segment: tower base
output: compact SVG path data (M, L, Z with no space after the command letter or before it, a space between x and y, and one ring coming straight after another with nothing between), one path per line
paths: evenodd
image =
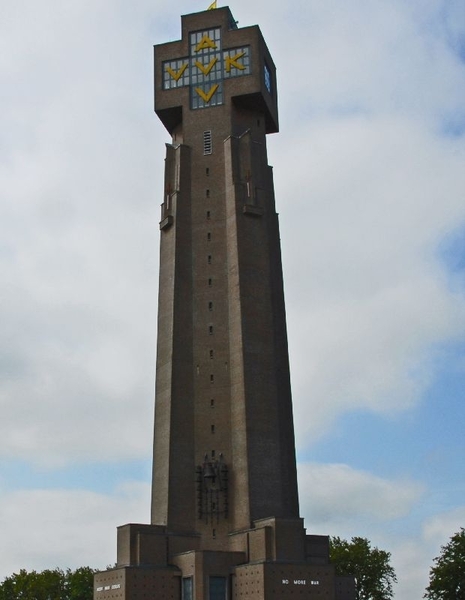
M94 582L94 600L282 600L298 598L302 600L355 600L355 583L353 577L336 577L334 567L329 561L329 540L327 536L305 535L302 521L270 518L254 522L251 529L231 534L223 549L214 550L201 548L201 538L196 535L169 533L163 526L130 524L118 528L118 556L116 568L97 573Z

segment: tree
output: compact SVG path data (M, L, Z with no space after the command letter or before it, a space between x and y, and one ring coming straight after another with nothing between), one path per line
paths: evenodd
M93 590L94 586L93 582L95 570L88 567L80 567L73 572L68 569L67 574L67 581L68 587L67 592L67 600L93 600Z
M393 584L398 581L394 569L390 564L391 553L376 548L372 548L370 542L365 538L355 537L349 542L338 537L330 537L330 558L335 567L337 575L354 575L356 582L356 600L388 600L393 597Z
M50 570L45 570L39 574L35 571L28 572L22 568L19 573L16 573L4 580L0 587L0 600L63 600L65 592L65 575L60 569Z
M0 585L0 600L93 600L93 576L95 571L88 567L81 567L72 572L69 568L65 573L61 569L45 570L39 573L35 571L28 572L23 569L6 578Z
M441 546L441 554L434 559L435 566L431 567L429 585L426 589L424 597L430 600L465 600L465 529L461 527L460 531L453 535L445 546Z

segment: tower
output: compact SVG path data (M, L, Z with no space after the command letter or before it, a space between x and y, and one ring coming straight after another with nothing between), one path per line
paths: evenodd
M267 599L294 597L339 599L351 597L351 581L335 577L328 559L328 537L306 535L299 513L290 382L278 219L275 207L272 171L267 159L266 134L278 131L276 69L258 26L238 28L228 7L182 16L182 40L155 46L155 111L173 139L166 147L165 184L160 223L160 270L151 525L130 524L118 528L117 568L95 576L95 600L155 598L185 600Z

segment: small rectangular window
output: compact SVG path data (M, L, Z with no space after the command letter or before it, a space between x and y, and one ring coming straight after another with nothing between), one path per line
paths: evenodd
M212 335L213 333L213 327L211 324L209 327L209 335Z
M208 155L212 154L212 134L211 130L207 131L204 131L203 137L204 143L204 155Z
M211 216L211 215L210 211L207 211L206 216L207 220L209 220Z
M214 357L214 352L215 351L211 350L209 352L210 359L213 359Z
M208 305L209 312L210 311L214 310L213 309L213 302L209 302Z
M215 433L215 425L212 424L211 427L211 432L212 434Z
M207 241L211 241L211 234L209 231L207 234Z
M210 190L208 189L206 189L206 197L209 198L210 196Z
M214 376L212 373L210 376L210 382L213 383L214 381Z
M208 264L211 264L212 262L212 256L210 255L208 255L207 260Z
M210 287L212 286L212 278L209 278L208 281L209 288Z

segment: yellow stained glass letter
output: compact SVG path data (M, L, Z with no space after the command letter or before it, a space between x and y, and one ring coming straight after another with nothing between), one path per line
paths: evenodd
M243 50L242 52L238 52L235 56L231 57L227 56L226 59L226 72L230 73L231 67L235 67L237 69L241 70L245 70L246 67L242 64L238 62L236 62L246 54Z
M219 86L219 84L215 84L207 93L202 90L202 89L198 87L194 88L197 93L205 102L206 103L210 102L211 99L217 90Z
M214 41L205 34L197 45L195 49L195 52L200 52L198 51L206 49L208 48L217 49L217 45L214 42Z
M166 66L166 70L175 81L178 81L181 77L186 69L189 63L185 63L178 71L174 71L170 66Z
M218 60L218 58L213 58L208 65L204 65L199 61L195 61L195 66L196 66L201 70L204 75L208 75Z

